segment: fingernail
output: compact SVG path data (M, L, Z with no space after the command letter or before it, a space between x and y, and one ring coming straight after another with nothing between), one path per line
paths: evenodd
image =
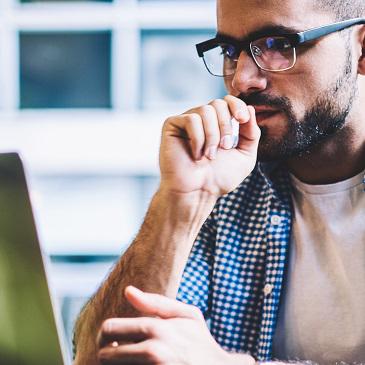
M239 122L235 119L237 118L233 118L231 119L232 133L233 144L232 148L236 148L238 144L239 136L238 138L239 132Z
M233 136L233 144L232 148L236 148L237 147L239 138L238 135L234 135L236 136Z
M216 157L217 151L217 147L215 146L210 146L207 150L205 155L207 155L205 156L211 160L214 160Z
M228 135L224 136L221 140L221 146L225 149L231 149L233 145L233 143L231 135Z
M246 111L241 110L236 113L236 119L238 119L242 121L248 121L250 118L250 116L248 112Z

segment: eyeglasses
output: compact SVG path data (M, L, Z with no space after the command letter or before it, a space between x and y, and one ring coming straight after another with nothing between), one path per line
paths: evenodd
M356 18L327 25L296 33L288 33L268 34L242 41L223 35L218 35L214 38L198 44L196 46L199 57L203 58L204 63L209 73L215 76L222 77L233 76L236 70L239 57L242 51L244 51L251 56L259 68L266 71L276 72L280 72L288 70L294 67L297 58L296 51L297 46L335 32L360 24L365 24L365 18Z

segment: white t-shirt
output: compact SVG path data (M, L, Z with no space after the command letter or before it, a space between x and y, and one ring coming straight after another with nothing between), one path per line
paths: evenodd
M282 360L309 360L317 362L322 365L343 361L347 363L358 362L365 363L365 194L363 182L364 172L345 181L328 185L307 185L293 177L293 199L294 211L289 264L282 296L277 327L274 338L273 357Z

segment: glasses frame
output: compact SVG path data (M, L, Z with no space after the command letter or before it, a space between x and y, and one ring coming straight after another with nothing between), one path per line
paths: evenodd
M227 75L217 75L212 73L209 69L204 58L204 53L219 46L219 43L227 43L232 45L238 50L238 55L244 50L248 55L252 57L258 67L264 71L275 72L280 72L288 70L294 67L297 59L295 47L302 44L345 29L356 25L365 24L365 18L354 18L347 20L333 23L296 33L279 33L271 32L267 34L263 34L258 37L256 37L242 41L227 36L217 35L216 37L200 43L196 44L197 55L202 58L206 68L211 75L219 77L226 77L234 75L234 73ZM257 40L266 37L271 37L273 36L284 37L288 39L294 51L294 58L293 65L285 69L275 70L267 69L259 65L252 52L252 43Z

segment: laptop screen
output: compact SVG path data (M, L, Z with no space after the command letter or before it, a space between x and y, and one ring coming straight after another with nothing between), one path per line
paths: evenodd
M0 154L0 364L15 365L38 365L43 364L64 365L61 348L44 266L30 203L22 165L16 154Z

